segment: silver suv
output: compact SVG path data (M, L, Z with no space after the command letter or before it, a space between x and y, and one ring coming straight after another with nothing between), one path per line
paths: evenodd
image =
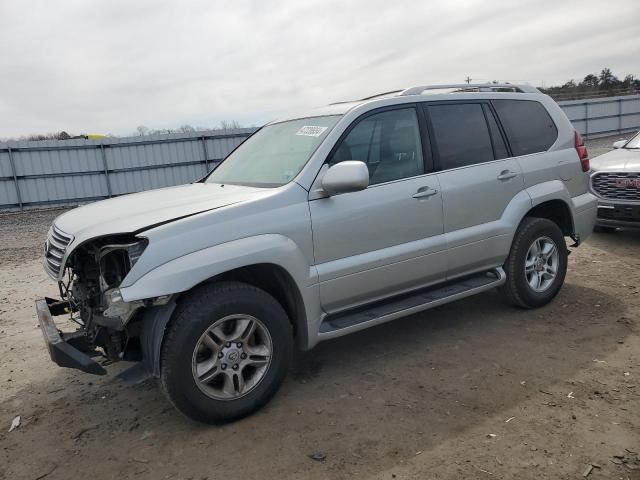
M45 269L59 284L62 298L37 300L38 316L53 362L95 374L105 374L105 365L122 359L138 362L120 375L131 382L156 377L172 404L184 414L203 423L234 419L256 410L273 396L286 374L295 345L305 351L321 342L498 287L509 302L523 308L541 307L553 299L563 284L567 266L566 236L581 244L594 228L597 200L589 191L589 157L581 139L555 101L528 85L464 85L418 86L350 102L342 102L271 123L258 130L203 179L192 184L139 193L90 204L59 216L51 227L45 249ZM60 333L52 317L69 316L82 326L72 333Z

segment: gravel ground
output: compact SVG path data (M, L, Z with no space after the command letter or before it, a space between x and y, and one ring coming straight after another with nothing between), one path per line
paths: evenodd
M599 138L585 141L587 147L591 158L604 154L612 149L612 143L619 140L626 140L630 139L634 135L630 134L626 134L622 135L618 135Z
M51 222L60 210L0 215L0 479L134 478L211 479L233 476L246 478L487 479L559 479L592 478L640 478L640 231L620 231L611 235L594 234L588 242L572 252L566 283L556 300L544 308L527 312L504 305L494 291L329 342L299 357L284 385L268 406L249 418L223 426L201 426L186 419L173 410L152 381L136 387L125 386L112 376L94 377L57 367L49 361L35 317L33 302L35 298L58 293L40 265L41 245ZM590 142L591 155L606 150L612 138ZM7 432L15 415L22 416L19 428ZM326 455L325 461L314 461L307 456L317 451ZM109 367L114 374L125 366Z

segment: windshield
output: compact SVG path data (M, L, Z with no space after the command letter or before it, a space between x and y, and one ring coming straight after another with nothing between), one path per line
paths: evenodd
M315 117L289 121L269 125L263 128L250 137L226 158L212 173L207 179L207 183L231 184L262 187L279 187L291 181L300 171L340 117L334 116Z
M640 133L639 133L629 141L624 147L624 148L629 149L640 149Z

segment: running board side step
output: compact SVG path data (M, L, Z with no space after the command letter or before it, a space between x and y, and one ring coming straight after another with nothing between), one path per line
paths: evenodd
M442 305L460 299L498 287L505 283L506 275L503 269L499 268L465 277L439 286L434 286L412 292L368 305L326 316L320 325L319 334L320 340L343 335Z

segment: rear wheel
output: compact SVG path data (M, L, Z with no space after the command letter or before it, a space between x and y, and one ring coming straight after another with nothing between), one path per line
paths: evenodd
M266 403L277 390L287 372L293 348L292 328L287 316L279 303L264 291L249 285L237 282L224 282L216 284L205 285L190 293L181 301L166 334L161 353L161 385L168 398L179 411L192 419L208 423L233 420L251 413Z
M555 297L563 284L567 267L567 251L563 234L558 225L550 220L542 218L528 217L523 220L514 237L510 253L504 266L507 277L506 283L501 287L501 291L508 301L513 304L525 308L533 308L545 305Z

